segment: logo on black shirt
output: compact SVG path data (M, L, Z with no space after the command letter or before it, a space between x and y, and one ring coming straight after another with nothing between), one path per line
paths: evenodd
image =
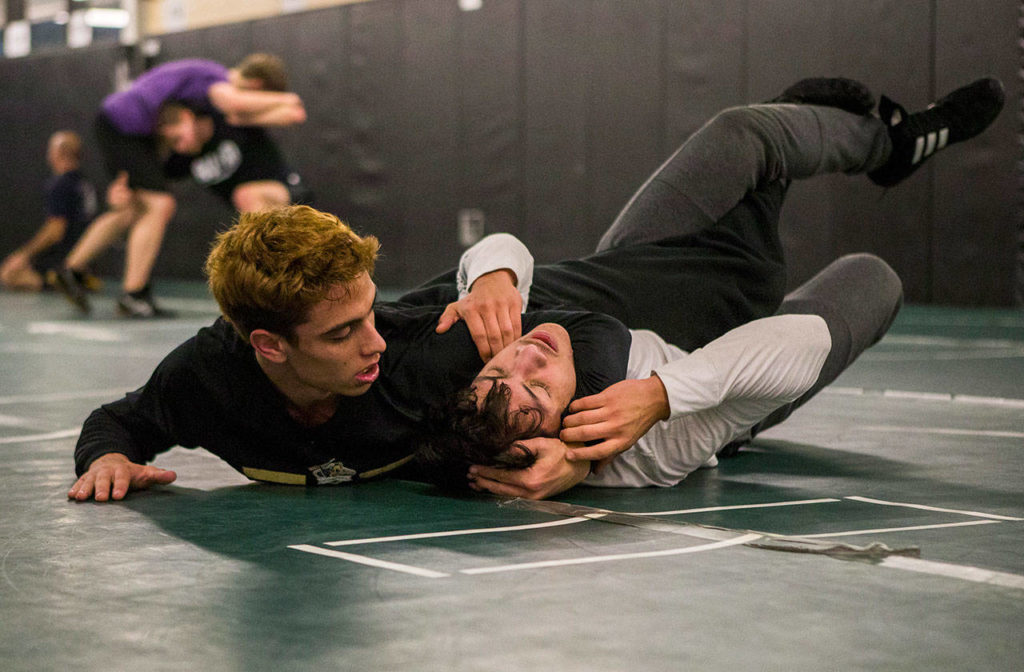
M309 468L309 470L317 480L318 485L327 485L343 483L352 481L357 472L345 466L339 461L333 459L321 465L317 465Z
M242 153L238 145L232 140L222 140L212 151L207 152L196 158L191 162L190 169L195 180L201 184L208 185L220 183L228 179L237 171L242 161Z

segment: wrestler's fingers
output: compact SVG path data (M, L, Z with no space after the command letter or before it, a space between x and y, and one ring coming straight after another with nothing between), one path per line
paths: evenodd
M127 465L118 465L113 472L112 486L110 494L113 500L122 500L127 494L132 482L132 469Z
M107 501L110 496L110 491L112 486L111 479L112 474L110 470L102 469L95 474L93 484L93 498L97 501Z
M608 423L600 422L572 427L562 429L559 435L559 439L566 443L575 443L579 444L609 438L613 429Z
M499 342L495 351L496 353L512 344L518 338L515 334L513 325L509 317L508 313L501 313L496 316L496 321L498 332Z
M524 471L504 469L480 465L472 465L469 470L470 477L482 477L488 480L493 481L516 485L522 488Z
M489 360L493 354L488 338L485 324L481 316L475 313L471 313L463 317L470 332L473 341L477 348L482 360L485 362Z
M71 488L68 493L68 497L81 501L91 497L94 489L94 479L93 475L86 473L81 476Z
M509 316L509 320L511 327L511 338L510 343L516 340L522 336L522 322L521 303L520 305L510 310Z
M455 324L459 321L460 317L458 312L456 303L449 303L438 320L438 324L436 329L436 333L445 333Z
M514 497L530 497L530 493L522 488L486 478L478 475L474 478L472 482L476 487L475 489L483 490L495 495Z
M582 461L592 461L596 463L604 462L614 458L618 454L622 451L622 442L610 439L589 445L566 450L566 459L573 462Z
M563 418L562 423L563 428L567 428L593 425L606 420L603 407L593 408L593 409L571 412Z
M599 408L606 403L606 398L602 392L597 394L579 398L573 401L568 408L569 413L576 413L581 411Z
M176 472L155 467L145 467L133 474L131 481L131 487L142 489L158 484L165 485L173 482L177 477Z
M503 349L505 345L504 341L505 335L497 315L489 315L484 321L489 352L489 357L492 356Z

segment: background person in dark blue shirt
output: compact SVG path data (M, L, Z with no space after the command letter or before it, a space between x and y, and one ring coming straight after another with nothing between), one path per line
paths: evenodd
M97 200L94 186L85 179L80 170L82 143L80 137L72 131L63 130L53 133L48 142L46 160L54 175L46 182L45 207L46 219L32 238L5 258L0 268L0 283L10 289L37 291L43 288L47 271L60 268L65 257L97 212ZM96 279L83 276L88 284L96 283Z

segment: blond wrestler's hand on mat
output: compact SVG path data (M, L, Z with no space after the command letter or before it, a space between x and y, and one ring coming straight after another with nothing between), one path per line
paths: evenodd
M108 453L94 460L85 474L81 476L68 492L69 499L83 501L93 498L97 501L120 500L124 498L130 489L145 489L156 484L169 484L177 478L175 472L148 465L142 465L131 462L125 455L118 453Z
M633 446L657 421L668 419L670 412L669 403L664 385L655 374L646 379L621 381L596 394L573 401L568 408L570 414L563 419L563 428L560 434L562 440L577 444L596 442L589 445L571 448L567 452L567 459L571 461L581 460L595 461L594 470L596 474L617 455Z
M509 269L500 269L481 276L474 282L468 295L461 300L448 304L438 322L437 333L444 333L461 319L465 322L483 361L488 362L492 356L517 339L522 335L521 317L522 299L516 286L517 277Z
M479 491L486 491L499 495L519 497L529 499L544 499L569 489L582 481L590 471L589 463L581 461L571 462L566 459L567 445L557 438L539 437L518 442L537 455L537 461L529 469L511 470L475 465L469 471L470 487Z

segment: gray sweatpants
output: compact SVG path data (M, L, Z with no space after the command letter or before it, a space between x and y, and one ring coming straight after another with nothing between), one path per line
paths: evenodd
M692 233L717 222L747 195L777 182L787 186L791 180L832 173L860 173L869 171L885 163L891 151L891 144L884 124L877 117L854 115L832 107L784 104L766 104L730 108L719 113L696 132L641 186L599 241L597 251Z
M865 173L885 163L892 149L885 125L875 117L854 115L835 108L787 104L738 107L721 112L691 137L638 190L598 243L599 252L697 232L715 226L744 199L788 187L789 181L829 173ZM880 258L867 254L853 254L834 261L813 278L784 297L776 313L812 313L824 317L832 338L832 349L814 386L798 400L776 411L755 428L754 433L776 424L840 375L865 350L884 336L902 304L902 285L896 273ZM770 217L765 222L777 225Z

